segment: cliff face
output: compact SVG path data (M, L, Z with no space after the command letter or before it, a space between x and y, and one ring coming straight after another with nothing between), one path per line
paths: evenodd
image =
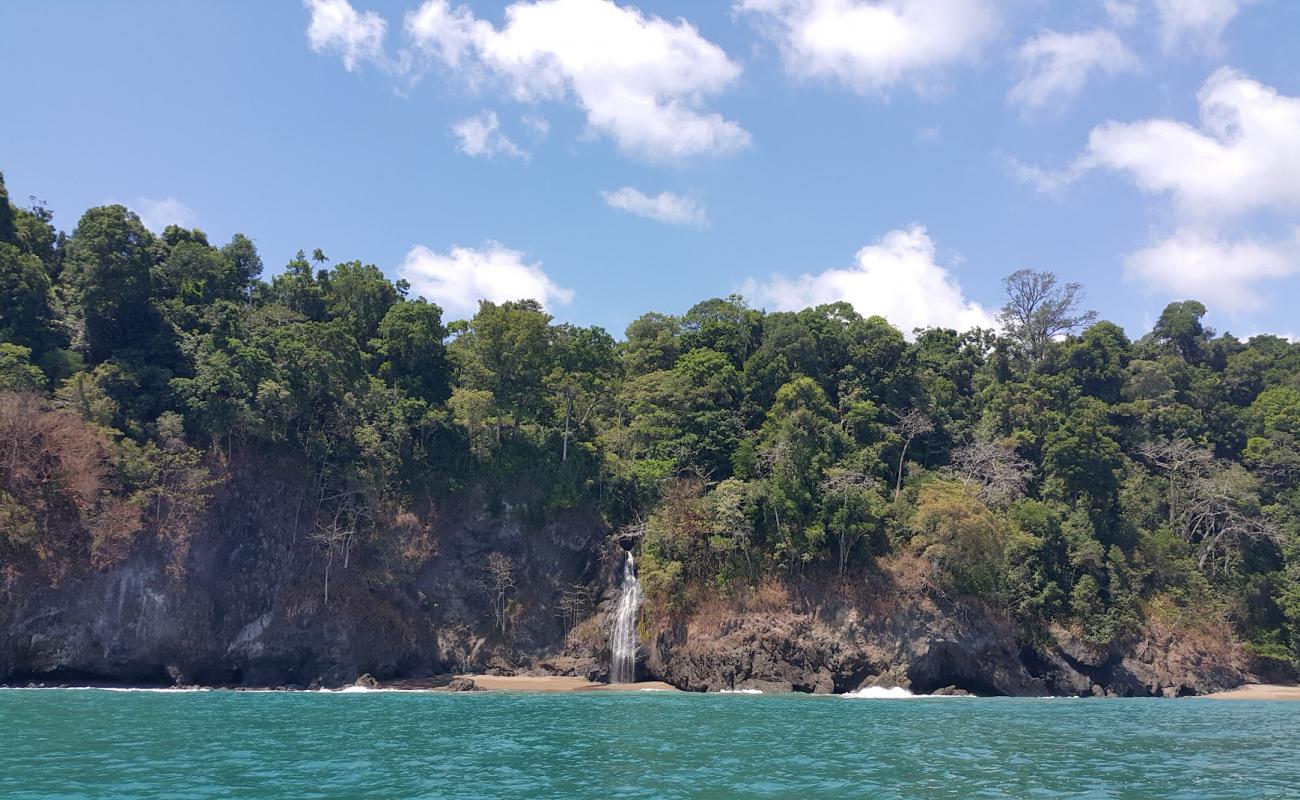
M309 536L316 527L300 499L301 476L279 464L264 464L231 473L219 486L207 513L194 528L182 570L169 569L166 547L140 541L125 562L103 570L73 571L53 582L37 569L11 576L0 594L0 683L142 682L305 686L347 684L366 672L384 680L480 670L568 673L599 679L606 676L608 620L622 558L594 510L577 508L555 513L541 525L525 526L509 502L493 514L476 491L405 516L384 548L358 541L345 563L341 551L329 563L329 601L325 601L326 550ZM1092 652L1065 630L1032 647L1020 644L1005 614L984 604L948 599L926 589L916 564L896 559L864 587L810 579L797 586L771 584L738 598L697 604L688 612L646 607L643 673L689 690L758 689L777 691L844 692L868 685L903 686L924 693L952 686L977 693L1021 695L1175 695L1207 692L1239 685L1246 677L1244 662L1226 631L1152 621L1142 635L1103 652ZM506 553L514 562L504 632L498 629L485 567L492 552Z
M927 694L952 687L979 694L1032 695L1175 696L1213 692L1241 684L1246 678L1245 662L1229 631L1212 626L1188 627L1152 620L1138 636L1098 653L1088 649L1070 631L1056 630L1032 646L1020 643L1007 614L980 602L948 600L924 588L916 565L900 558L882 566L884 574L867 587L850 589L806 584L795 587L771 585L736 601L707 604L658 628L648 651L648 671L682 688L708 691L750 689L825 693L850 691L866 686L900 686Z
M363 674L410 677L538 658L563 649L565 625L557 609L563 590L574 584L603 584L600 558L605 532L596 514L580 509L560 513L539 527L526 528L509 506L489 514L483 497L474 492L408 517L382 549L359 540L345 559L339 547L330 563L323 546L310 536L317 527L300 496L303 479L283 464L265 464L235 472L220 484L205 517L194 527L181 574L169 570L164 546L139 541L127 561L101 571L83 569L52 582L36 568L23 572L0 593L0 682L66 682L87 681L279 685L339 684ZM514 564L507 633L498 631L485 582L487 555L495 551L510 555ZM323 591L329 566L329 602Z

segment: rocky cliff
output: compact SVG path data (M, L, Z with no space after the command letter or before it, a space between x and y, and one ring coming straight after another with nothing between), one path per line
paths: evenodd
M600 679L606 675L608 620L622 557L594 510L578 508L542 515L523 513L530 499L522 488L511 502L492 502L475 490L401 516L381 547L363 540L331 559L310 533L317 528L302 499L303 478L284 465L265 464L226 475L205 515L193 529L183 565L170 564L163 543L138 542L126 560L111 567L74 571L54 578L38 569L9 569L0 599L0 683L186 683L279 686L338 685L368 673L386 680L464 671L565 673ZM1176 695L1201 693L1239 685L1246 677L1245 663L1226 630L1149 621L1143 634L1096 653L1062 629L1031 645L1021 643L1005 613L981 603L948 598L926 586L919 566L904 559L888 562L865 584L811 577L676 609L651 605L643 610L643 673L689 690L754 689L773 691L843 692L870 685L903 686L922 693L953 687L987 695ZM504 553L514 562L501 624L485 584L487 556Z
M574 585L603 584L601 556L606 534L597 515L581 508L562 512L530 527L510 504L491 503L476 491L401 516L380 545L362 539L332 557L311 534L318 528L300 489L306 482L287 464L263 464L225 476L205 516L192 530L184 563L174 568L162 542L139 541L125 561L102 570L80 569L52 578L35 563L10 571L0 594L0 683L90 681L308 686L349 682L362 674L407 677L533 661L563 649L566 625L558 606L565 590ZM487 556L494 551L510 555L513 565L506 631L498 628L485 582ZM326 568L329 572L329 600L325 600Z
M845 692L868 686L900 686L921 694L956 689L978 694L1017 695L1179 696L1212 692L1239 685L1247 678L1246 663L1227 626L1205 622L1177 625L1153 616L1140 633L1099 652L1086 647L1073 632L1057 628L1031 644L1022 642L1005 612L981 602L948 599L925 584L923 566L906 557L882 563L880 573L862 587L830 581L805 581L793 586L775 583L726 602L711 602L658 626L647 654L647 671L682 688L706 691L753 689L766 691Z

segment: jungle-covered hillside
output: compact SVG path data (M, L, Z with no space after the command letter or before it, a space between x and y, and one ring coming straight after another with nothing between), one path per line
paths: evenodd
M184 571L189 522L201 515L215 485L243 460L275 458L298 464L309 485L294 501L310 506L310 542L336 571L362 556L381 561L420 556L412 511L473 486L504 502L513 486L535 487L525 517L583 504L598 508L610 530L637 552L650 615L668 615L778 577L862 583L883 559L907 553L926 562L932 592L980 598L1009 612L1023 641L1034 641L1055 625L1071 629L1096 648L1121 639L1155 613L1230 621L1262 670L1287 672L1300 654L1300 346L1271 335L1242 340L1203 325L1206 307L1193 297L1167 305L1151 331L1132 334L1088 311L1083 289L1043 271L1009 274L1000 330L901 330L842 303L768 314L736 296L704 300L680 315L646 312L621 334L557 321L536 301L483 302L472 319L454 320L373 265L302 252L270 278L250 237L213 242L201 231L172 226L155 236L123 205L92 208L64 232L44 204L13 202L0 187L0 591L23 576L48 581L120 563L145 539L168 549L175 570ZM512 614L506 584L497 617Z

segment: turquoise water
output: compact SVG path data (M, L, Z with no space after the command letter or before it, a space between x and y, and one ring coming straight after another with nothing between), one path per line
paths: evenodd
M1041 700L953 698L876 700L797 696L707 696L648 692L544 694L121 692L97 690L0 690L0 797L12 800L63 798L795 798L1300 798L1300 703L1132 700Z

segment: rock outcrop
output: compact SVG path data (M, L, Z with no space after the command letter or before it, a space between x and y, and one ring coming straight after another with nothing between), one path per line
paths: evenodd
M660 627L653 640L647 665L650 673L681 688L702 691L745 690L840 693L872 686L905 688L917 694L966 692L980 695L1175 696L1213 692L1241 684L1247 677L1246 664L1229 631L1149 621L1142 634L1098 653L1087 649L1070 631L1058 630L1035 647L1021 645L1006 612L977 601L956 602L899 578L908 571L905 567L864 592L825 591L824 587L801 587L802 591L771 587L732 603L709 603Z
M87 568L51 579L38 569L7 570L0 591L0 683L115 683L306 687L360 685L465 672L574 675L597 681L608 678L608 622L621 555L610 544L599 514L587 507L563 510L527 526L519 505L490 503L474 490L412 514L382 542L359 542L348 564L330 565L329 601L324 600L325 553L313 540L300 497L303 480L281 465L264 463L225 477L207 515L194 530L181 571L168 562L168 549L141 543L125 561L101 570ZM1097 652L1068 631L1058 630L1034 647L1021 644L1005 612L977 601L951 599L925 586L924 570L902 558L857 589L823 576L794 586L770 585L738 598L695 603L689 610L645 608L639 677L662 679L682 689L844 692L867 686L901 686L917 693L966 691L978 694L1168 696L1204 693L1240 685L1247 677L1245 662L1228 629L1204 629L1154 614L1142 634ZM516 565L508 620L497 621L483 583L487 556L494 551L508 554Z

